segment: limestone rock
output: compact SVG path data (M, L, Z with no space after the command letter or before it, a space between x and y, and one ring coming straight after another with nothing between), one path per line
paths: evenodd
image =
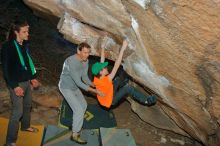
M110 32L114 32L114 34L118 34L122 31L128 27L128 29L131 25L131 21L129 15L126 11L125 7L124 6L121 2L120 0L110 1L99 0L91 1L71 0L62 0L61 3L65 10L77 19L92 26L96 26L98 28L109 31Z
M85 24L84 24L73 17L70 14L66 13L61 17L61 18L57 27L62 34L64 34L64 38L68 40L77 44L81 43L82 42L87 42L92 48L92 54L97 56L98 55L100 54L100 49L99 49L101 46L106 48L106 56L114 60L114 58L115 60L117 55L116 55L118 51L120 46L114 41L114 39L109 36L105 33L95 28L91 28L91 27Z
M48 15L52 15L50 16L54 15L60 17L62 15L63 11L61 6L60 5L60 0L45 0L37 1L29 0L25 0L24 3L28 5L34 9L35 12L36 10L36 13L41 12L43 12L40 14L44 14L44 13Z

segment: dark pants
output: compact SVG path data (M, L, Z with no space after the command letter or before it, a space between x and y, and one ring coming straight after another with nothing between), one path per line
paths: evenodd
M8 128L6 140L6 144L15 143L16 143L19 127L19 122L21 118L21 129L24 130L30 127L31 102L32 100L31 89L30 82L28 81L24 82L19 83L19 86L23 88L24 92L24 97L17 97L13 89L9 88L11 101L12 103L12 110L8 125Z
M130 96L136 100L141 103L145 103L148 97L148 96L144 94L136 88L128 84L127 83L126 79L124 80L120 80L120 78L116 77L113 82L114 91L114 95L112 105L114 106L118 104L122 99L128 97L126 96Z

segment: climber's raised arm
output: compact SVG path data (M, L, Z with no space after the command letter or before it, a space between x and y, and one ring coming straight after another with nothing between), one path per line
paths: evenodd
M105 60L105 46L101 48L101 57L100 61L102 64Z
M123 43L122 47L121 47L119 55L117 59L111 72L109 75L109 76L112 80L116 74L117 71L121 63L124 52L127 47L128 43L125 39L123 42Z

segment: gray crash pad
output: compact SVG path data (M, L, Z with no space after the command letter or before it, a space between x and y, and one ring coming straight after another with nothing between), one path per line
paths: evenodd
M60 128L55 126L49 125L46 130L44 138L43 146L82 146L82 145L76 143L70 140L71 132L69 129ZM83 130L81 133L82 138L87 140L88 143L85 145L84 146L99 146L99 144L98 131L94 129L86 129L88 130Z
M132 135L130 130L129 129L125 129L109 128L100 128L100 133L102 146L136 146L136 145L135 141Z

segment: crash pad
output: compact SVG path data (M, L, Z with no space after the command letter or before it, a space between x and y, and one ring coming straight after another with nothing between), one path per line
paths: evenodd
M19 129L18 138L16 144L20 146L40 146L42 142L42 140L44 133L44 126L42 125L30 125L39 129L39 132L35 133L20 131ZM0 145L3 146L5 143L7 131L8 126L8 122L9 120L5 118L1 117L0 118Z
M95 104L88 104L87 109L85 113L84 118L83 128L86 129L97 129L101 127L109 128L116 127L117 125L116 120L114 114L112 110L107 110L103 108L99 105ZM66 101L67 100L63 100L62 104L60 109L59 120L58 124L60 127L67 128L71 129L72 123L72 113L73 113L70 107Z

